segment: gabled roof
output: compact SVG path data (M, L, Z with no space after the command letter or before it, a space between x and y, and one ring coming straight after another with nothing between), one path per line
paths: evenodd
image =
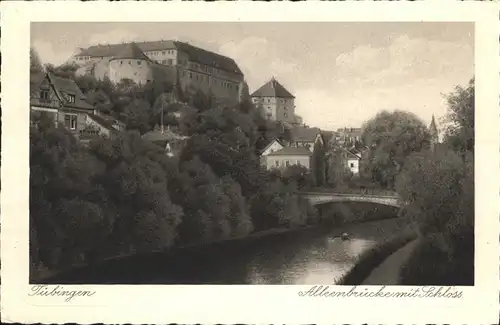
M283 85L282 85L273 77L271 80L262 86L253 93L252 93L251 97L268 97L289 98L295 98L288 90L287 91Z
M49 81L49 82L53 87L58 97L62 102L65 108L66 107L76 108L92 110L94 107L86 101L86 98L78 86L72 79L64 78L53 75L49 73L31 73L30 76L30 95L35 89L36 91L46 77ZM73 95L75 98L75 102L70 104L69 100L68 95Z
M48 77L54 86L58 95L64 102L64 107L70 107L88 109L93 109L93 106L88 103L85 96L80 89L76 83L71 79L59 77L55 76L51 74L48 74ZM75 96L75 103L70 103L66 95L71 95Z
M292 141L295 142L313 142L315 141L318 134L322 131L318 128L311 128L300 126L296 126L291 128Z
M259 151L262 153L268 149L272 144L276 142L282 146L283 148L284 146L278 139L274 139L271 141L261 150Z
M206 65L235 73L239 75L244 75L234 60L228 57L212 52L205 50L183 42L171 40L160 41L140 42L135 43L142 52L159 51L173 49L175 49L188 54L190 60ZM82 49L78 56L105 57L110 57L115 56L122 51L127 44L110 44L108 45L98 45L92 46L86 49Z
M127 43L129 44L124 44L116 53L113 57L115 58L113 59L134 59L150 61L150 60L143 52L135 43Z
M296 155L303 156L312 156L312 152L307 148L303 147L285 147L281 149L269 154L268 156L298 156Z

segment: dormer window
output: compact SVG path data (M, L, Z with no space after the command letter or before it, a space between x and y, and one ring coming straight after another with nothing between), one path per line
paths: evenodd
M43 101L49 101L49 91L47 90L41 90L40 95L40 99Z
M68 98L69 103L75 103L75 95L70 94L69 93Z

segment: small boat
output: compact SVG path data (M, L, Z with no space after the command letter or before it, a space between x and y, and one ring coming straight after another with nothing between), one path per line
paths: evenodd
M340 238L344 241L349 240L350 238L350 234L349 234L345 232L341 234Z

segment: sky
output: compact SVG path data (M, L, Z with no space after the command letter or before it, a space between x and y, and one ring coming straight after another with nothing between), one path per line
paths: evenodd
M176 39L231 57L238 63L252 92L274 77L295 95L296 113L301 116L306 124L328 130L333 130L342 127L361 127L363 123L383 110L405 110L417 114L426 124L430 123L433 113L438 120L447 113L445 95L453 91L456 85L465 86L474 74L474 23L426 22L385 23L357 22L247 22L227 23L221 22L147 23L31 23L31 44L39 54L43 63L62 64L79 49L97 44Z

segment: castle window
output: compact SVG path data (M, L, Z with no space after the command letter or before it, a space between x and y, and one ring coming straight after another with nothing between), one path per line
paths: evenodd
M120 61L120 64L123 64L123 61Z
M284 113L284 117L287 117L288 116L287 113Z
M129 65L131 65L131 60L128 61Z
M172 59L168 59L168 64L171 65L173 64L173 60Z
M166 52L164 51L162 51L162 53L164 56Z

